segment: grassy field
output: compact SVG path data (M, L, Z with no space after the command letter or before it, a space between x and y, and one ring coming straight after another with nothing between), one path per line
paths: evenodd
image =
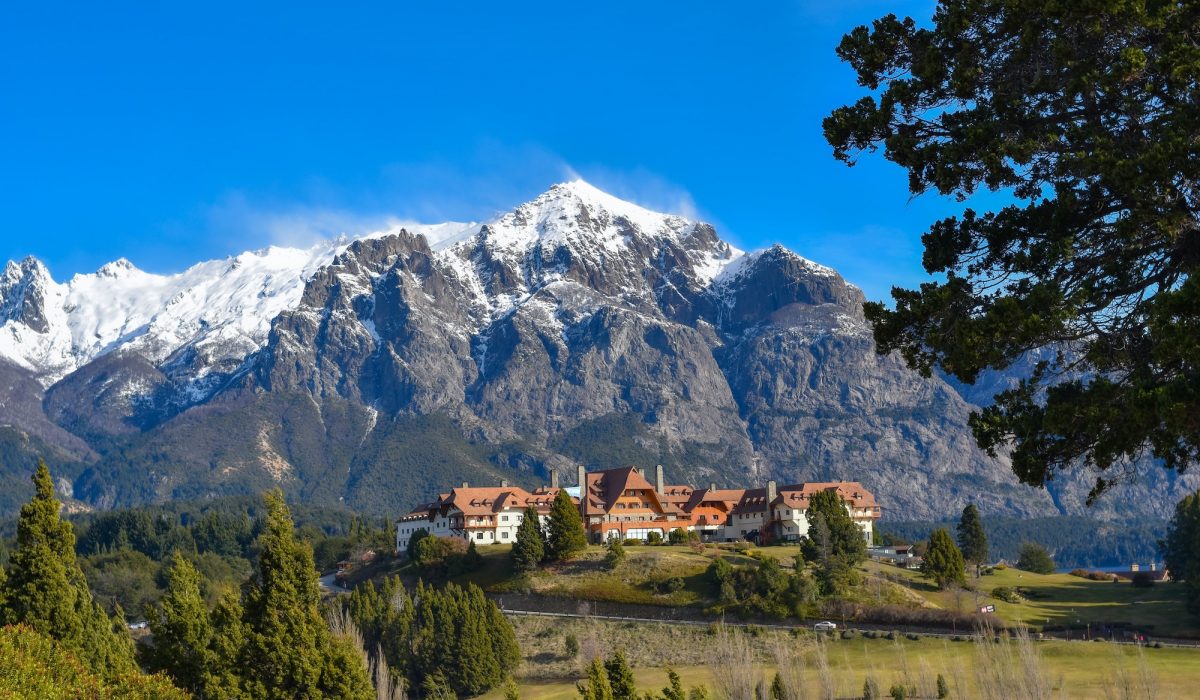
M850 640L834 639L824 643L822 651L813 635L763 630L745 636L755 657L750 662L768 682L775 670L774 651L781 644L792 652L792 667L802 666L810 697L820 697L822 656L829 667L828 676L839 697L859 697L868 675L886 692L895 682L917 689L921 695L931 697L938 673L944 676L955 698L981 697L980 687L1000 668L1041 678L1055 697L1080 698L1105 697L1125 679L1147 682L1160 698L1193 697L1200 684L1200 651L1188 649L1145 649L1102 642L1032 642L1033 659L1021 660L1017 643L992 644L926 638L915 641L855 638ZM724 641L713 629L646 623L626 623L517 617L514 621L525 659L517 675L523 699L576 698L575 683L580 678L585 659L621 648L634 666L640 690L659 690L667 683L663 666L672 665L683 677L685 686L712 683L723 662L718 648ZM578 658L565 657L565 636L576 635L581 648ZM1127 697L1118 691L1110 697Z
M1156 637L1200 637L1197 620L1184 611L1182 591L1178 584L1168 583L1140 589L1125 581L1117 583L1093 581L1065 574L1041 575L1010 568L968 582L976 590L940 591L918 572L872 562L862 564L863 584L852 592L851 598L863 603L932 607L968 613L985 604L995 605L997 615L1006 622L1034 628L1091 625L1093 634L1100 634L1106 625L1134 626ZM755 557L773 557L790 568L799 548L792 546L767 547L742 551L712 547L696 550L686 546L626 546L628 562L615 572L603 566L604 547L594 546L570 564L552 566L524 576L514 576L509 564L507 544L479 548L486 564L479 570L459 578L458 582L473 582L492 592L527 592L586 600L673 606L704 606L711 603L711 587L704 573L714 558L721 557L736 565L752 564ZM997 587L1015 588L1022 594L1020 602L1012 603L991 596ZM682 579L683 589L668 593L663 584L670 578Z
M736 565L754 562L751 558L740 553L712 548L699 552L685 546L626 546L627 562L615 572L604 567L605 547L591 545L586 552L570 563L550 566L524 576L513 576L507 562L508 545L480 548L486 563L482 570L463 576L461 581L472 581L492 592L526 592L588 600L668 606L702 605L710 593L710 585L703 575L715 557L723 557ZM663 584L673 578L682 579L683 589L668 593Z
M936 606L952 610L971 611L981 604L995 604L997 614L1007 622L1024 624L1031 627L1091 625L1094 631L1107 625L1128 625L1150 631L1155 636L1174 636L1197 637L1200 633L1195 618L1185 612L1181 585L1173 583L1158 584L1151 588L1135 588L1128 580L1117 583L1094 581L1066 574L1042 575L1010 568L996 571L969 582L979 592L967 591L953 592L939 591L916 572L876 563L867 563L864 568L873 573L883 575L902 584ZM1022 603L1010 603L992 597L991 592L998 587L1008 587L1022 591Z

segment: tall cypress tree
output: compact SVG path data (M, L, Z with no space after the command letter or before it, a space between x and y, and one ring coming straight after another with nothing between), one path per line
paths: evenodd
M167 672L178 686L204 698L242 698L237 670L234 665L242 647L239 641L229 642L230 625L240 625L240 606L234 610L235 619L231 620L227 607L220 607L211 617L200 591L200 575L189 561L176 550L167 571L168 585L165 593L149 615L154 644L146 654L149 667ZM231 605L226 600L221 606Z
M200 576L194 567L176 550L167 571L168 587L157 605L150 609L148 617L153 636L153 646L147 654L148 665L153 669L166 671L178 686L197 694L204 694L207 669L213 662L209 652L211 629L208 610L200 593Z
M958 545L965 560L975 565L977 572L979 566L988 560L988 542L977 507L973 504L968 504L964 509L957 527L957 537Z
M522 521L518 527L516 539L511 552L511 557L513 569L518 572L534 571L545 557L545 543L538 513L532 505L525 509Z
M547 556L557 561L567 561L587 548L587 540L579 510L565 490L560 490L554 499L549 518L547 540Z
M123 619L119 629L93 599L75 555L75 538L72 525L59 517L61 505L55 496L52 478L44 461L40 460L33 478L35 490L33 498L21 508L17 530L17 548L10 557L9 572L0 589L0 597L4 602L1 618L7 624L24 624L59 641L63 646L73 651L94 670L103 675L115 675L135 668L132 643L124 629Z
M348 656L342 645L336 644L319 610L319 587L311 547L295 538L292 519L281 492L277 490L265 494L266 513L257 573L246 594L245 619L249 632L244 657L249 692L256 697L277 699L332 696L367 700L374 697L366 667L361 657Z

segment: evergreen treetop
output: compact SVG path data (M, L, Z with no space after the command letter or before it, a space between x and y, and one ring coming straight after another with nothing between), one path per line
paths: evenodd
M548 525L547 542L547 557L556 561L568 561L587 548L587 539L579 509L564 489L559 491L552 504Z
M124 620L114 621L94 601L75 554L75 538L72 525L60 518L61 504L55 496L52 477L44 461L39 460L33 479L35 490L33 497L21 509L17 527L17 548L10 556L8 570L0 591L4 605L0 613L5 624L24 624L62 644L101 675L110 676L135 669L133 647L124 626Z
M953 584L962 584L965 580L965 566L963 555L954 543L947 528L939 528L931 534L928 547L924 557L921 570L927 576L935 581L940 588L946 588Z
M247 674L247 689L253 696L275 699L330 696L368 698L374 696L362 657L347 656L344 648L335 644L330 631L320 612L317 574L309 546L295 538L293 522L281 492L277 490L263 495L266 507L257 574L246 591L245 620L249 633L245 650L243 667Z
M545 536L542 530L538 514L534 506L528 506L524 512L522 520L518 527L514 544L510 554L514 570L518 572L525 572L535 570L545 558Z
M988 540L977 507L973 504L968 504L964 509L957 527L957 542L965 560L977 566L986 562L988 558Z

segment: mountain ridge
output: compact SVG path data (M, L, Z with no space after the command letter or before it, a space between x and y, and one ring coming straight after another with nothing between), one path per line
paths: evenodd
M861 308L863 293L830 269L777 245L747 254L722 241L711 225L641 208L579 181L555 185L538 197L484 223L401 227L298 249L271 248L199 264L175 276L154 276L120 260L60 286L37 261L8 264L0 284L0 357L9 357L10 374L45 386L44 399L24 401L8 422L43 437L70 435L77 440L71 487L77 498L96 506L248 492L276 485L310 499L393 513L463 477L536 483L579 462L662 461L679 481L748 484L772 477L787 481L840 478L860 480L909 519L949 516L970 500L991 513L1029 515L1079 510L1078 494L1049 493L1018 485L1004 458L990 459L975 446L966 420L974 405L939 377L922 379L894 356L878 356ZM1134 510L1160 512L1164 501L1188 483L1185 478L1155 482ZM73 307L86 322L69 323L70 305L85 289L106 291L105 303ZM148 290L158 295L123 301L113 290ZM30 347L57 349L40 368Z

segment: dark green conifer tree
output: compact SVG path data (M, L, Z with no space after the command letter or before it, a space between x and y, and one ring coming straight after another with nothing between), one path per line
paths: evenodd
M545 536L540 525L539 517L536 510L532 505L525 509L522 521L518 527L516 538L511 554L513 569L518 572L534 571L546 556L545 547Z
M939 528L932 533L926 553L921 567L922 573L935 581L940 588L946 588L953 584L961 584L965 581L964 560L962 554L954 543L946 528Z
M639 700L632 671L622 651L618 649L605 663L605 668L612 694L613 700Z
M1165 565L1173 580L1182 581L1185 593L1185 601L1189 611L1195 615L1200 615L1200 490L1183 498L1177 505L1165 539L1160 543Z
M148 616L154 639L146 654L146 662L151 669L166 672L178 686L201 697L212 698L225 695L228 691L228 677L237 656L218 656L214 647L213 630L208 609L201 595L199 574L189 561L176 551L167 570L168 585L166 591L155 606L151 607Z
M17 527L17 547L10 557L8 573L0 589L0 598L5 602L0 614L5 624L24 624L56 640L102 676L110 676L133 670L135 666L132 643L125 631L124 620L112 621L94 600L76 558L73 526L60 518L60 503L55 496L52 478L45 462L40 460L33 478L36 494L21 509Z
M249 683L247 689L256 697L278 699L304 697L357 697L366 699L374 696L366 666L361 658L348 653L342 644L337 644L320 612L317 575L310 546L295 539L292 518L280 491L265 493L266 513L257 575L246 591L245 621L249 630L243 664Z
M547 557L555 561L568 561L587 548L587 539L579 509L565 490L560 490L556 496L552 505L548 524L547 545Z
M613 690L610 685L607 673L604 665L600 658L594 658L588 669L586 682L576 686L582 700L614 700Z
M988 542L977 507L973 504L968 504L964 509L957 527L957 535L958 545L965 560L975 566L978 574L978 567L987 561L988 555Z

